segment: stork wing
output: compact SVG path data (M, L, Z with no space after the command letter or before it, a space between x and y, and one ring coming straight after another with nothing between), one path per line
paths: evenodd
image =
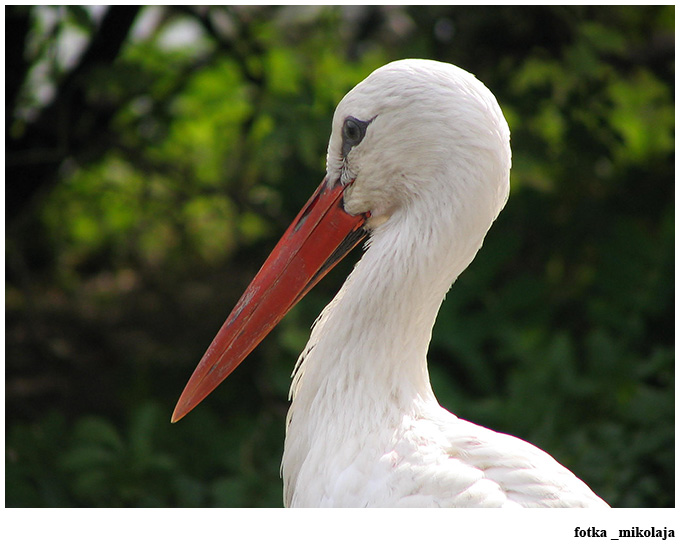
M466 499L474 506L492 504L474 504L480 501L494 501L501 506L542 507L609 507L587 485L548 454L523 440L485 428L464 420L454 417L439 426L447 441L448 465L452 474L459 475L461 469L468 471L470 485L463 491L454 496L455 504L441 504L461 506Z

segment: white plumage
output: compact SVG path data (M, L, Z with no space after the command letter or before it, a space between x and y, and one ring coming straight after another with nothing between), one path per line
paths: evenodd
M451 284L473 260L488 229L508 199L511 158L508 126L494 97L474 76L449 64L423 60L401 60L378 69L346 95L335 112L328 152L326 186L338 181L342 186L345 212L368 218L364 225L370 236L364 255L335 298L320 315L294 372L282 470L286 506L347 506L560 507L607 506L586 485L547 454L524 441L466 422L440 407L430 386L426 355L436 314ZM365 134L359 136L350 119L358 121ZM251 304L249 292L237 312Z

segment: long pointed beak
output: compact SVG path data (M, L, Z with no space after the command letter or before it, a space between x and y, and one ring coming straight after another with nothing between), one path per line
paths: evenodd
M172 422L178 421L196 406L232 372L305 294L366 235L362 227L371 213L354 216L346 213L343 207L343 187L339 182L332 186L325 178L318 188L284 234L223 325L198 365L180 397L172 416Z

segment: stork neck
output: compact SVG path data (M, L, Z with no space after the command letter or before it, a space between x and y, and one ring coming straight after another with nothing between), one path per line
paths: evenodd
M415 402L434 399L427 370L426 355L434 322L441 303L451 284L470 262L481 244L481 237L472 243L462 235L456 234L455 225L441 225L442 216L432 215L429 219L439 221L437 228L421 219L411 219L407 210L375 230L368 249L334 300L323 313L313 331L292 390L294 399L337 400L345 407L350 399L357 401L355 410L374 412L369 403L385 403L387 396L398 402L394 410L408 410Z
M297 496L298 484L302 484L311 495L316 488L321 495L326 489L323 480L334 479L362 452L382 453L391 444L384 439L398 432L406 416L419 418L437 404L430 384L426 361L427 348L438 309L450 285L470 262L481 244L482 237L466 238L459 219L437 213L431 219L439 221L439 226L423 224L423 220L393 217L374 231L368 249L336 297L326 308L314 326L310 340L298 363L291 388L292 403L289 411L282 469L286 505L313 505ZM329 456L334 458L332 467L326 462Z

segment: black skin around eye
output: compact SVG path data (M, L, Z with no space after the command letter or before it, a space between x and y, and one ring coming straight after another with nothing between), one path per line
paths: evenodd
M362 121L350 116L344 120L342 132L343 139L342 150L343 157L346 157L352 148L360 143L363 139L365 135L367 126L372 121Z

